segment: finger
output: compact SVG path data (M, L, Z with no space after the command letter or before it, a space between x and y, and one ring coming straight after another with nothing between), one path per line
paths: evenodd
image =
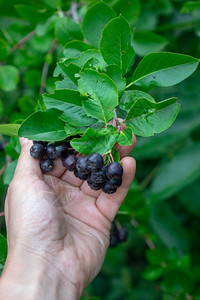
M15 176L21 175L20 176L27 179L28 177L26 176L36 176L41 178L42 177L42 173L39 164L39 160L33 159L30 154L30 149L33 143L27 139L21 138L20 141L21 147L22 145L21 153L19 157L18 162L15 173Z
M66 172L62 175L61 179L67 183L72 185L76 187L80 187L82 185L83 181L76 177L73 172L68 171L64 171Z
M65 172L66 170L67 169L63 167L62 162L60 159L55 159L57 160L53 160L53 170L50 172L44 174L46 174L59 178L61 178Z
M111 222L114 220L115 216L127 194L134 177L136 168L136 163L133 157L126 157L122 159L123 167L124 171L122 184L118 189L116 193L110 195L103 192L100 195L96 202L96 205L100 212Z
M95 198L98 198L102 191L103 190L100 190L96 191L91 189L88 184L86 180L81 186L82 187L80 187L83 192L88 195Z

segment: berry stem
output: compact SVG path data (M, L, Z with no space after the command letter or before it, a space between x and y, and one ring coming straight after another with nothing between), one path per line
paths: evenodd
M0 218L1 217L5 215L5 212L1 212L0 214Z
M114 221L119 231L122 227L120 223L119 220L115 219Z
M112 162L114 162L114 159L112 154L111 151L109 152Z

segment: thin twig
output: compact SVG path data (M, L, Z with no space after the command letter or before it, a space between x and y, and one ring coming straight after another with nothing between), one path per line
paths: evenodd
M50 64L47 62L45 62L43 66L42 75L40 90L40 94L42 94L45 90L46 86L46 82L49 68ZM51 55L53 53L56 46L57 40L55 39L53 39L52 43L48 52L48 55Z
M69 12L72 18L76 23L80 23L80 21L79 16L77 12L78 4L76 2L72 2L71 5Z
M5 215L5 212L1 212L0 214L0 218L1 217Z
M7 166L5 164L0 170L0 176L2 176L5 171Z
M89 296L84 290L83 295L86 299L89 299Z
M157 174L160 169L160 166L157 165L148 175L140 184L139 187L141 191L145 189L152 180L156 174Z
M147 245L149 249L154 250L155 248L155 246L153 242L150 238L146 232L144 235L143 233L143 235L145 242ZM136 228L138 228L139 224L135 219L136 218L132 218L131 223L132 226Z
M36 30L33 30L33 31L29 33L11 48L11 52L13 53L15 51L23 45L36 34Z

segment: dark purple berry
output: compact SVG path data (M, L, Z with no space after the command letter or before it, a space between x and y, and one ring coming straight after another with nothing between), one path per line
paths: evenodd
M110 243L109 247L112 248L116 247L118 243L118 240L116 236L112 234L110 236Z
M40 167L43 172L49 172L53 170L53 164L52 160L51 160L48 158L45 159L40 161Z
M38 141L33 141L33 144L40 144L44 146L45 148L48 144L48 142L45 142L40 140Z
M76 169L74 172L74 175L78 178L82 180L87 180L87 179L89 175L90 174L83 174L79 173Z
M92 172L91 174L91 178L94 182L98 183L102 183L106 181L107 177L106 176L106 169L104 166L100 171L96 172Z
M47 157L53 160L56 159L55 146L55 145L56 144L53 143L49 144L46 148L46 153Z
M62 160L62 163L65 168L70 171L75 171L76 167L76 156L69 154L71 155L69 155L65 158Z
M119 242L125 242L126 241L128 237L128 233L127 229L122 227L121 229L120 227L118 234L118 238Z
M100 154L96 153L92 153L88 158L88 163L87 161L88 168L90 171L95 172L99 171L103 166L104 162L103 158Z
M85 174L89 174L90 172L87 166L88 156L84 156L79 158L78 157L76 164L76 170L79 172L77 173Z
M44 156L46 151L44 146L40 144L34 144L30 149L30 153L33 158L38 159L42 159Z
M87 182L89 186L92 190L100 190L102 187L102 183L98 183L94 182L91 178L91 176L87 178Z
M66 157L68 153L67 151L68 147L67 149L67 144L65 143L57 143L59 144L55 144L55 154L56 158L64 158Z
M116 188L120 187L122 183L122 177L118 177L120 178L113 179L109 179L107 182L107 185L108 183L111 187Z
M116 162L111 162L113 163L108 164L106 168L106 174L109 179L114 179L122 177L123 173L123 169L120 163Z
M114 188L107 183L108 182L105 182L102 187L103 192L108 194L112 194L116 192L117 190L117 188Z

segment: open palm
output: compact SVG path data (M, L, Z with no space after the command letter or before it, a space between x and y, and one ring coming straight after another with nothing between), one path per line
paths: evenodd
M124 171L122 186L112 196L99 191L93 191L88 187L87 182L83 182L75 177L73 173L65 170L60 161L56 161L54 170L48 174L42 174L39 166L39 162L30 157L29 150L31 146L31 142L27 142L23 147L14 178L9 188L6 203L6 220L8 232L8 244L10 249L20 248L49 262L68 280L82 291L98 273L103 263L109 242L109 233L112 222L119 208L127 193L134 176L135 170L135 162L133 158L126 157L134 146L119 148L122 159ZM135 138L132 143L135 144Z

